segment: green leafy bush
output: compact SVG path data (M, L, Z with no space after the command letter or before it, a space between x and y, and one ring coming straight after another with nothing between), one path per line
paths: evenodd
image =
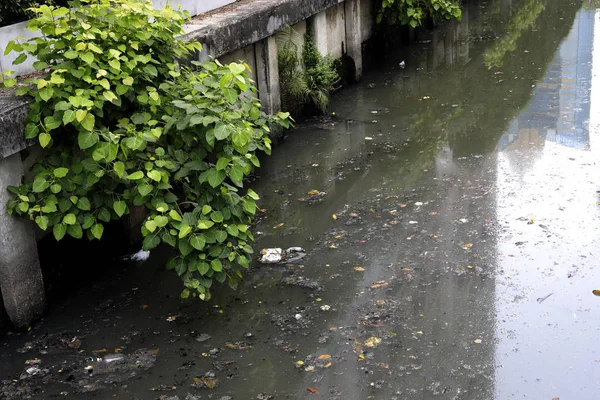
M181 41L173 36L183 33L184 15L168 6L161 10L154 10L151 3L141 0L96 0L70 3L71 9L45 6L34 9L37 17L28 24L30 29L42 31L42 36L24 43L10 42L7 51L21 52L16 61L23 62L28 55L36 56L35 69L47 72L44 77L29 79L16 93L33 97L26 127L27 139L37 138L45 153L34 165L32 178L19 187L8 188L16 197L8 203L8 212L28 217L44 230L52 229L55 239L60 240L67 234L75 238L101 239L106 222L122 218L135 206L145 207L149 214L142 227L143 247L149 250L164 242L178 250L167 266L183 278L185 288L181 297L196 296L208 300L213 279L234 286L249 263L253 237L249 230L256 208L257 193L243 189L243 180L259 163L257 152L270 152L269 125L274 124L288 126L288 115L268 116L261 111L259 100L252 96L256 90L247 74L247 65L233 63L225 67L216 61L193 63L193 68L181 67L177 62L201 50L200 44Z
M401 24L405 25L409 25L413 28L422 25L423 19L427 16L431 16L435 21L440 20L461 19L461 11L458 0L382 0L378 17L379 23L386 14L398 19Z
M329 95L338 88L340 77L334 65L335 61L330 55L323 56L319 52L309 34L304 35L304 44L301 38L291 27L287 27L277 35L278 49L278 60L283 108L294 111L298 115L303 106L309 105L324 113L329 103Z

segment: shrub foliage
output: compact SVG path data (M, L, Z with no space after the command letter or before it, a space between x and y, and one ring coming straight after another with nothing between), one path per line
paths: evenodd
M101 239L106 223L123 218L134 207L145 207L149 214L142 227L144 249L152 249L164 242L177 250L167 266L181 276L185 286L181 297L197 296L208 300L213 280L235 286L250 261L252 236L249 228L256 211L257 193L243 187L244 178L260 165L256 153L270 151L269 126L289 124L287 113L269 117L263 113L246 65L235 63L224 66L217 61L193 62L190 68L177 63L201 50L201 44L181 41L175 37L183 32L184 14L169 7L154 11L151 3L143 0L87 0L70 2L70 8L43 6L33 9L37 16L27 26L41 33L40 37L25 42L11 41L6 50L20 52L16 62L22 62L29 56L36 57L35 68L43 73L41 77L31 78L17 88L17 94L33 97L26 127L26 138L38 140L44 155L35 163L32 176L21 186L8 188L16 197L8 203L8 212L30 218L43 230L51 230L57 241L68 235L76 238ZM7 87L16 84L15 79L5 79Z

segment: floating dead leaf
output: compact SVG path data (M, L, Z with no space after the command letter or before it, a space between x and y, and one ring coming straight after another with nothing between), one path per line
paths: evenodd
M177 316L170 316L166 318L166 321L171 322L175 321L177 318Z
M329 245L331 246L327 246L332 249L337 249L338 247L337 245L333 244Z
M374 337L372 337L368 339L363 343L368 347L375 347L380 344L382 340L380 338Z
M300 366L304 365L304 362L300 360L296 362L296 365Z
M593 290L592 293L597 296L600 296L600 290L596 289L597 290Z
M229 348L236 350L246 350L252 347L252 346L247 345L240 343L226 343L226 346Z
M213 389L217 386L218 382L216 378L206 377L198 378L200 377L195 377L194 380L194 384L193 384L195 387Z
M472 243L465 243L467 244L462 244L461 247L466 250L469 249L471 249L473 245Z
M332 362L328 362L325 366L322 367L324 368L328 368L332 366Z
M358 357L359 359L364 360L365 358L366 357L362 354L359 354Z
M103 353L107 353L107 349L105 348L101 349L93 350L93 352L99 354Z
M474 343L478 344L482 343L482 340L480 339L476 339L475 338Z
M560 400L560 398L556 397L551 400Z
M280 223L275 226L272 228L276 229L281 227L284 226L284 223Z
M429 215L432 216L438 215L438 213L436 212L430 212Z
M154 349L156 350L152 350L151 354L153 355L157 355L159 353L159 349Z
M314 190L311 190L306 194L310 196L314 195L318 195L320 192L319 190L313 189Z
M380 363L379 366L379 368L384 369L389 369L389 365L385 363Z
M376 282L370 286L371 289L375 289L388 286L389 284L385 281L378 281Z
M341 234L333 237L335 238L333 239L339 239L345 236L345 234Z
M365 271L365 268L361 267L356 267L354 268L355 270L360 272Z
M317 167L320 165L318 163L314 163L313 162L312 167Z
M400 207L403 208L407 207L407 204L401 204Z
M316 394L319 395L320 393L320 392L317 388L313 387L308 387L307 390L308 391L312 393L312 394Z
M140 309L144 309L148 308L148 305L140 305Z
M410 268L405 267L401 269L403 270L401 271L408 271L409 272L413 270Z
M333 331L337 331L337 327L332 327L328 330Z
M376 304L380 306L384 305L386 304L385 300L376 300Z
M323 354L317 357L318 360L322 360L331 359L331 355L329 354Z
M332 214L332 218L335 220L337 220L337 215L336 214Z
M417 359L417 356L411 355L407 357L410 359Z

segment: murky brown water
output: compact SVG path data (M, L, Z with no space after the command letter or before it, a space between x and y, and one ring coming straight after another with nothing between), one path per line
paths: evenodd
M0 379L19 379L13 389L31 380L31 398L108 399L286 399L320 398L335 399L596 399L600 388L599 299L591 291L600 288L600 205L598 52L600 41L598 14L593 4L567 0L470 1L463 21L430 34L416 33L412 46L395 49L388 63L366 75L362 83L338 94L333 102L334 118L299 128L266 160L254 187L263 197L260 205L267 210L258 226L258 248L302 246L309 254L293 266L255 264L236 293L224 288L210 304L181 303L177 297L181 285L175 275L162 270L167 254L156 253L144 265L126 265L54 305L46 319L26 335L1 338ZM158 350L127 359L114 371L97 360L118 350L127 357L139 349ZM40 358L43 379L29 376L24 361ZM328 193L319 203L300 201L312 189ZM213 389L190 387L200 381L212 384L213 373L218 385Z

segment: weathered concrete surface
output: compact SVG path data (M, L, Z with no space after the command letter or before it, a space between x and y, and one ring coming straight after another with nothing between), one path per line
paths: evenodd
M204 17L195 19L185 28L188 32L183 38L198 41L205 45L205 52L212 56L217 57L257 42L272 35L287 25L293 25L331 7L343 2L342 0L255 0L243 2L233 8Z
M16 97L13 92L4 91L0 93L0 160L18 152L26 148L31 144L26 141L24 137L24 124L28 111L28 99Z
M5 190L0 190L0 204L2 208L0 212L0 287L7 314L16 328L25 328L33 321L41 316L45 303L45 295L43 281L38 256L36 240L32 225L7 214L4 206L9 199L9 193ZM10 185L19 185L24 172L20 154L15 154L0 161L0 188L5 188Z
M266 113L273 113L281 110L281 102L278 65L277 50L277 45L275 37L271 36L255 44L256 72L259 97Z

